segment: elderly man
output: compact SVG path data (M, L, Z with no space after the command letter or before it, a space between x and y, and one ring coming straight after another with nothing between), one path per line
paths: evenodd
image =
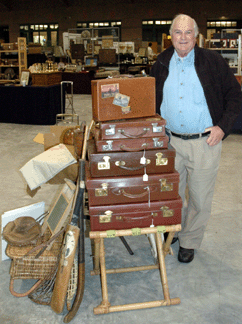
M198 34L198 28L195 20L185 14L180 14L173 20L170 31L173 46L170 47L160 54L150 73L156 78L156 103L157 111L167 122L167 132L170 137L170 143L176 150L175 167L180 175L179 193L183 201L182 220L182 229L178 236L180 246L178 256L178 261L187 263L192 261L194 257L194 250L200 247L204 234L205 228L211 213L211 208L214 189L222 148L222 141L229 133L241 109L242 96L240 86L226 62L221 55L211 50L200 48L196 45L196 38ZM188 195L185 194L188 187Z

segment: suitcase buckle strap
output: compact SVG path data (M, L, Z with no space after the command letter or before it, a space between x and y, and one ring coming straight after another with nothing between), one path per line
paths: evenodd
M163 129L163 126L158 126L158 123L152 123L153 134L154 133L162 133Z
M159 179L159 180L161 183L161 189L162 193L164 191L172 191L173 189L173 183L167 183L167 180L165 179Z
M157 148L163 147L163 141L159 141L159 138L153 138L153 143L154 141L153 146Z

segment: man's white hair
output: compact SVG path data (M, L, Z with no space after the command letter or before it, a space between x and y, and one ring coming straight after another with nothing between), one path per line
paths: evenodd
M197 24L195 20L189 16L184 14L179 14L175 16L172 22L170 29L170 36L172 33L173 28L175 21L179 18L186 17L192 19L194 23L195 38L196 37L197 37L199 33L199 29Z

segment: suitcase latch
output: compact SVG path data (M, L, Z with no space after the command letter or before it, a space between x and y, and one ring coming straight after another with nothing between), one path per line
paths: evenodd
M108 184L106 183L102 183L101 186L101 188L96 188L95 191L95 196L97 197L104 196L108 196Z
M125 166L125 161L116 161L115 164L117 166Z
M173 183L168 183L167 184L166 179L161 179L159 180L161 183L161 189L162 193L164 191L172 191L173 189Z
M168 163L168 158L163 158L162 159L163 153L156 153L157 158L156 161L156 166L167 165Z
M110 128L105 130L105 135L109 136L110 135L115 135L115 129L116 125L109 125Z
M113 212L109 210L105 211L104 215L99 215L99 223L107 223L111 222L111 220Z
M163 217L173 217L174 215L174 210L170 209L169 208L168 206L164 206L162 207L161 208L161 209L163 213Z
M152 123L153 131L153 133L158 133L163 131L163 126L158 126L158 123Z
M103 151L112 151L112 145L113 141L111 140L105 142L108 144L101 146L103 147Z
M163 147L163 141L159 141L159 138L153 138L153 143L154 141L153 146L155 147L159 147L157 148Z
M103 170L110 169L110 162L109 164L110 157L108 156L103 156L103 158L104 162L98 162L98 170Z

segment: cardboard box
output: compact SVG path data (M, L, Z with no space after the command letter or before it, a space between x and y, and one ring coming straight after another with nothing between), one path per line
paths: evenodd
M62 143L63 137L63 132L67 129L73 128L73 126L66 126L52 125L54 126L50 126L50 133L45 133L44 136L44 150L47 150L52 147L61 143ZM65 183L64 179L66 178L71 180L75 182L77 180L78 172L78 162L68 167L59 173L53 178L48 182L54 184L59 183ZM74 145L69 145L65 144L68 149L72 154L77 159L76 155Z

